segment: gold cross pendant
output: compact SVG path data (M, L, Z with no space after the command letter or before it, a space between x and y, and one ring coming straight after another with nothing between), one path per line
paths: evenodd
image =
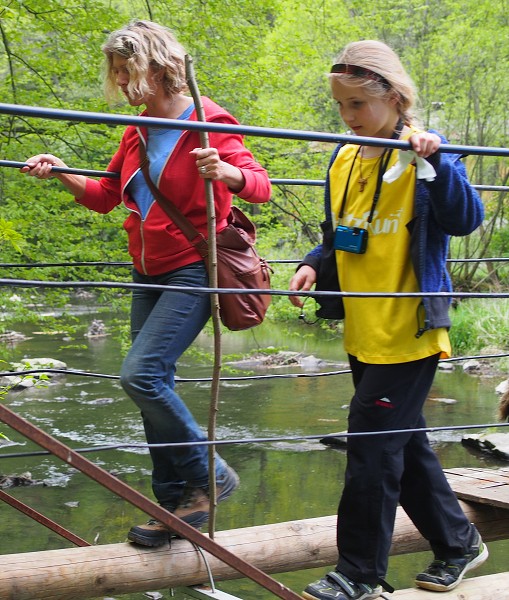
M362 178L361 176L358 180L359 186L359 191L362 192L364 191L365 186L367 183L367 178Z

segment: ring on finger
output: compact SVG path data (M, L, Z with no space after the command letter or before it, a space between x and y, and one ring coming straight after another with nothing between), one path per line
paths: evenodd
M199 169L200 173L205 174L207 172L207 168L204 166L203 166L199 167Z

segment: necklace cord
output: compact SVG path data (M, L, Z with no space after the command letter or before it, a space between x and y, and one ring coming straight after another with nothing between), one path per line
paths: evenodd
M369 225L372 221L374 214L381 192L381 188L383 181L383 176L387 169L393 150L385 148L380 158L380 163L377 162L373 168L373 172L377 163L379 166L377 181L377 185L373 199L370 212L367 222ZM360 145L351 164L351 165L338 216L338 223L340 223L343 217L351 177L356 158L362 148ZM390 139L399 139L403 128L404 124L401 118L399 118L394 131Z
M378 156L377 159L370 172L366 177L362 177L363 154L361 146L357 154L358 154L360 158L359 165L359 176L358 181L361 194L364 190L364 188L367 183L369 179L372 175L380 160L382 155Z

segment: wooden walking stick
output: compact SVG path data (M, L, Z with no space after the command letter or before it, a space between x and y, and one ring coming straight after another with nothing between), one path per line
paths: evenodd
M222 355L221 340L221 330L219 308L219 297L216 292L210 295L214 340L214 354L208 426L208 441L214 441L216 437L216 424L218 409L220 376ZM218 284L217 273L216 220L213 188L211 179L204 179L206 197L208 232L208 262L209 286L216 289ZM209 455L209 492L210 502L209 525L209 537L214 538L217 496L215 472L215 445L210 445L208 449ZM206 121L200 93L196 81L192 58L186 54L185 61L187 83L195 104L198 120L204 122ZM209 137L207 131L200 131L199 135L202 148L209 148Z

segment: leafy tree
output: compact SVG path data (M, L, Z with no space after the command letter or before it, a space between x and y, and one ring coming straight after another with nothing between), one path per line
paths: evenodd
M506 144L508 116L507 2L435 0L371 0L320 0L241 0L157 0L106 3L101 0L28 0L4 5L0 11L0 84L4 102L84 111L134 113L129 106L107 107L104 101L101 86L102 44L108 32L135 18L150 18L171 27L194 59L200 91L226 107L244 124L289 129L342 132L343 127L329 93L326 75L339 49L352 40L367 38L381 39L392 45L401 56L420 90L423 124L441 129L453 143L496 146ZM27 243L16 250L9 243L2 246L5 259L10 261L21 250L27 260L126 259L124 234L119 232L124 215L120 209L105 217L77 207L56 182L38 184L8 168L0 172L0 204L5 218ZM5 159L20 160L46 149L62 157L70 166L103 170L118 143L122 129L112 126L0 115L0 152ZM260 243L283 257L298 257L316 240L322 213L322 190L318 186L274 186L274 202L248 210L259 210ZM323 179L332 145L252 136L245 141L274 178ZM507 227L507 194L484 193L488 218L479 233L454 243L455 256L488 256L504 251ZM507 180L507 160L499 157L470 156L466 162L474 183L503 185ZM470 286L474 276L501 282L503 274L490 266L480 273L481 266L469 263L454 267L454 277Z

